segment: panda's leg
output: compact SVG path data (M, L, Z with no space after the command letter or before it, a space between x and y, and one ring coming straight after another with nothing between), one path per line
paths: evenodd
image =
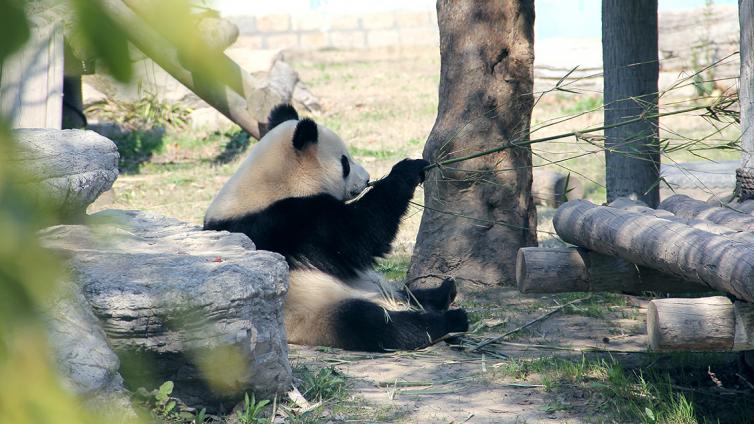
M442 281L440 285L433 287L426 287L416 286L412 287L410 284L405 287L407 294L407 299L409 303L415 306L421 306L422 308L437 311L443 311L447 310L455 299L457 294L457 290L455 281L451 276Z
M430 345L449 333L468 331L468 319L466 313L460 309L441 312L429 311L397 311L387 310L375 302L358 298L350 298L335 304L332 310L327 312L328 316L324 321L328 323L328 329L331 344L335 347L351 350L376 351L416 349Z

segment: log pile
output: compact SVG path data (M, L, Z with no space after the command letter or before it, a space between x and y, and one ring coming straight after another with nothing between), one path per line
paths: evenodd
M523 248L518 251L516 277L519 290L526 293L555 293L573 291L606 291L630 294L675 293L686 296L720 294L724 296L652 299L647 310L647 328L650 349L657 351L689 350L694 351L737 351L754 349L754 211L754 200L727 204L695 200L683 195L675 195L664 200L655 210L639 202L621 198L604 207L582 200L571 200L560 206L553 220L554 228L562 240L575 246L559 248Z

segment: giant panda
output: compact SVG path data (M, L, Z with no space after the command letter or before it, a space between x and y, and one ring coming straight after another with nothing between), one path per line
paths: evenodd
M406 159L396 164L385 178L378 181L362 196L353 201L368 185L369 175L363 167L354 162L344 143L335 133L307 118L301 119L292 105L284 104L273 108L268 119L268 131L216 196L206 212L203 226L207 230L224 230L247 234L259 249L274 251L284 256L290 267L289 290L284 305L284 321L289 343L329 346L351 350L374 351L417 349L433 343L449 334L468 330L467 314L461 309L448 309L457 294L453 279L445 280L439 287L407 292L390 288L374 270L375 259L388 253L403 216L418 184L423 183L426 161Z

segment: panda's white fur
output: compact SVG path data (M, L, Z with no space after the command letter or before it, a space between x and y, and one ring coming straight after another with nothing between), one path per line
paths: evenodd
M366 188L370 177L367 171L353 160L342 140L328 128L318 125L319 141L307 148L303 155L292 147L290 142L299 120L288 120L271 129L252 150L248 157L243 161L238 170L223 187L211 204L204 219L222 219L233 218L257 211L279 200L290 197L303 197L320 193L327 193L340 200L349 200L355 197ZM340 160L345 155L348 159L351 171L344 180Z
M205 216L205 229L245 232L262 249L277 251L285 256L291 268L289 289L284 308L285 324L289 343L331 346L362 350L405 349L427 345L450 331L465 331L467 324L465 313L446 309L456 293L454 284L446 282L439 288L418 293L419 297L438 304L438 311L407 311L404 293L393 290L373 269L374 259L386 253L415 188L422 178L423 161L403 161L383 180L361 198L349 204L345 204L366 189L370 177L363 167L354 162L343 141L332 131L309 120L299 120L294 108L283 104L274 110L270 118L273 127L259 142L212 202Z

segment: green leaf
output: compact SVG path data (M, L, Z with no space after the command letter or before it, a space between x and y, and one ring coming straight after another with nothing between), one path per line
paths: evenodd
M82 38L82 42L86 43L102 62L113 77L117 80L123 82L128 82L132 76L132 68L126 35L104 10L99 0L73 0L72 3L75 9L78 32Z
M0 31L0 60L1 62L12 53L22 46L28 39L30 35L28 23L23 6L23 2L12 0L0 0Z
M652 421L656 421L655 415L651 409L647 407L645 407L645 413L650 420Z
M171 401L165 406L164 411L164 412L166 415L168 414L174 409L176 405L176 401Z
M174 383L171 381L166 381L159 387L158 391L160 395L162 395L166 396L166 397L172 393L174 387Z

